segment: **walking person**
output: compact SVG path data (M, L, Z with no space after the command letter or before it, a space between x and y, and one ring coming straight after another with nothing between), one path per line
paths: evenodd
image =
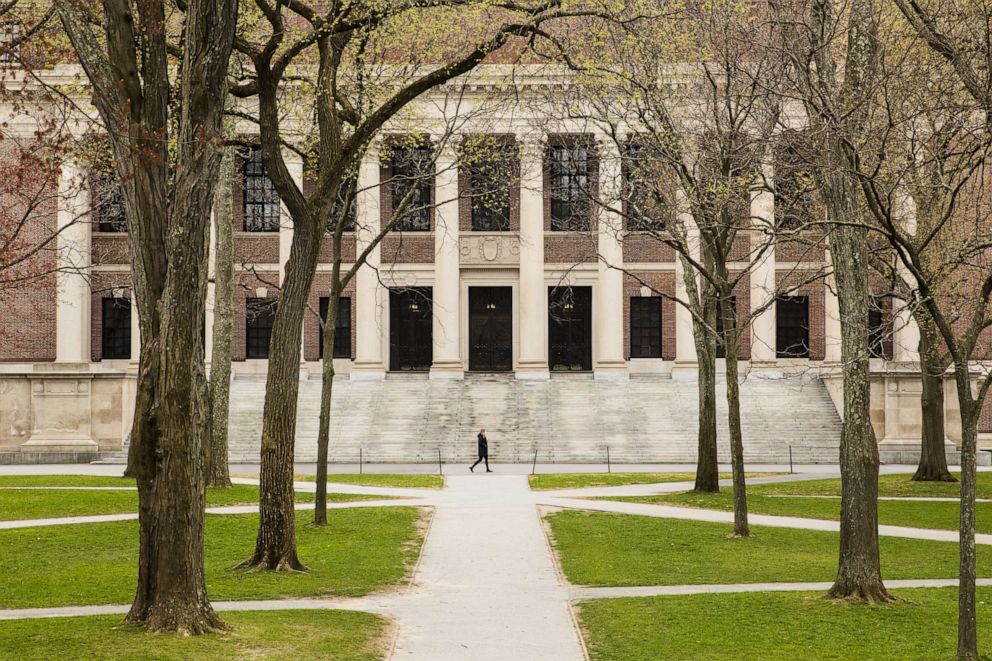
M485 430L483 427L478 434L478 458L476 462L470 466L470 471L474 473L474 469L479 463L484 461L486 466L486 472L492 472L489 467L488 460L488 442L485 434Z

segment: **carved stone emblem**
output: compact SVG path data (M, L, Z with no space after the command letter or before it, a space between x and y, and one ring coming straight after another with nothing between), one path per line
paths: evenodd
M519 263L519 239L517 235L508 233L503 235L493 235L477 236L469 235L460 237L459 253L462 265L515 265Z

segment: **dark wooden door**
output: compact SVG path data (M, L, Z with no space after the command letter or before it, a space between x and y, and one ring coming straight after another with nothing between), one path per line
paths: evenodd
M508 287L470 287L469 292L469 371L495 372L512 370L512 289Z
M420 287L390 290L390 371L429 371L432 361L432 289L428 287Z
M592 303L591 287L551 287L549 291L549 369L556 371L592 371Z

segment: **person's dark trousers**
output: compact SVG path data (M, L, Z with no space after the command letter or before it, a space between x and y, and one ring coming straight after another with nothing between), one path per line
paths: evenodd
M474 469L479 463L484 461L486 466L486 471L490 471L488 460L488 452L480 455L476 462L471 466L470 470L474 470Z

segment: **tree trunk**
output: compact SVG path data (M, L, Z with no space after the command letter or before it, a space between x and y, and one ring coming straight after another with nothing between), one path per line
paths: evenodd
M882 581L879 555L877 507L878 485L878 451L876 438L869 418L870 406L868 312L868 274L866 229L857 226L860 222L853 184L842 174L834 177L829 203L832 218L852 223L834 225L831 235L831 252L842 325L841 335L844 394L840 452L840 467L842 480L839 563L837 578L828 593L831 598L883 602L892 600Z
M958 659L962 661L978 661L976 594L976 545L975 538L977 461L977 424L982 404L972 396L968 364L955 365L955 377L962 427L959 532Z
M716 339L711 329L715 329L717 310L710 286L707 284L702 307L705 324L693 317L693 333L697 356L698 374L698 407L697 464L694 488L695 492L715 493L719 492L719 470L717 448L716 379Z
M739 336L733 308L730 303L732 294L729 290L722 293L719 300L720 313L723 320L723 345L725 349L727 399L728 409L728 422L733 483L734 523L734 537L748 537L750 533L749 528L741 426L738 363L738 348Z
M216 239L215 262L214 315L209 393L211 412L211 432L206 454L206 485L212 487L231 487L228 460L228 431L231 367L231 343L233 323L233 298L234 292L233 259L232 193L234 170L233 148L227 148L220 169L214 204L214 219Z
M314 520L315 525L327 525L327 470L332 396L334 375L333 354L340 290L335 285L332 289L328 304L327 318L323 321L323 349L322 384L317 445L316 488Z
M934 328L930 328L927 321L918 324L921 330L919 349L921 364L921 377L922 385L921 402L922 424L921 453L919 465L912 479L916 481L941 481L952 482L957 481L948 469L945 449L944 404L944 373L946 369L946 363L940 355L940 339Z
M255 551L251 557L238 566L260 570L307 571L297 556L294 490L294 460L302 325L308 297L317 264L323 224L316 230L296 222L290 257L287 262L269 347L269 361L263 415L261 450L259 525Z

